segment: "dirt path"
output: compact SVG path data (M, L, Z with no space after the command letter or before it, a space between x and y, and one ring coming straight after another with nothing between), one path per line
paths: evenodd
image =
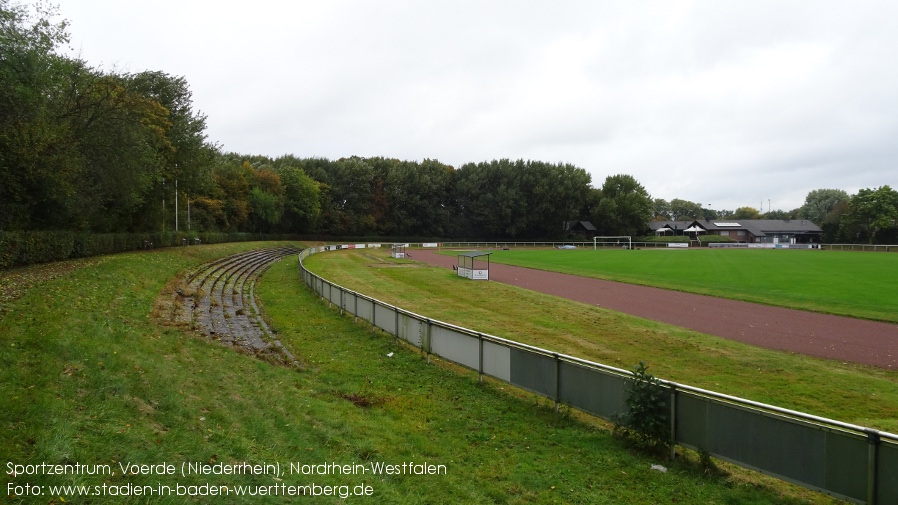
M799 353L811 356L898 370L898 325L782 308L660 289L499 264L490 263L490 279L496 281L698 331L704 333L767 348ZM458 259L426 250L414 250L412 259L451 269Z

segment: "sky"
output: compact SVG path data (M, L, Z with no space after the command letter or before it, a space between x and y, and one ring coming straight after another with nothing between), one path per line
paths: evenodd
M505 158L572 164L588 171L596 188L610 175L629 174L655 198L688 200L716 210L752 207L762 211L796 209L814 189L840 189L852 194L863 188L898 187L898 1L812 1L564 1L226 0L55 0L71 34L69 54L109 72L160 71L187 79L196 111L206 115L208 140L230 153L338 159L354 155L412 160L435 159L453 166Z

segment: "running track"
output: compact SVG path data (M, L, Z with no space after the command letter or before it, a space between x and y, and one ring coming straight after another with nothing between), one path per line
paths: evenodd
M898 370L898 324L877 322L796 310L603 280L500 264L490 263L490 279L511 285L690 329L696 331L762 347L836 360ZM456 257L440 255L433 251L420 249L413 252L413 259L449 269L456 263Z

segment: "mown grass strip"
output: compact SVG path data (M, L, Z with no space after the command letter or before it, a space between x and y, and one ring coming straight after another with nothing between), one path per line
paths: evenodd
M344 252L313 255L305 261L308 268L322 276L346 287L427 316L539 347L626 369L645 360L657 377L837 420L898 433L898 372L807 357L790 353L767 350L554 297L493 282L473 282L457 277L451 270L428 267L409 260L393 260L384 253L369 250L364 252Z
M524 394L509 394L501 384L479 384L472 375L447 366L429 364L416 352L328 307L298 282L295 257L281 261L265 274L257 291L280 338L308 367L302 372L275 366L171 327L159 326L153 317L154 300L175 275L212 258L254 246L238 244L111 256L33 287L8 304L10 311L0 317L0 452L6 461L23 464L201 463L207 465L249 463L351 464L425 462L447 465L447 475L204 476L181 479L166 475L50 476L2 475L3 484L150 485L290 485L315 482L320 485L371 485L373 497L316 497L315 503L611 503L833 503L826 497L736 470L731 475L706 474L689 462L668 463L667 474L649 469L658 461L631 454L602 428L581 420L573 413L556 414L549 403ZM209 498L201 497L94 496L89 499L44 495L39 498L8 496L10 503L202 503L292 503L281 496Z
M490 261L513 265L690 292L780 306L869 319L898 322L898 254L803 250L725 250L703 249L589 250L550 250L519 249L506 251L493 251Z

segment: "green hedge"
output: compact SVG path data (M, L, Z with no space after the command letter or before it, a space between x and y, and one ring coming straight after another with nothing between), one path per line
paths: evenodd
M191 232L123 233L97 234L67 231L0 231L0 269L5 269L33 264L137 250L148 248L169 247L182 245L186 242L192 243L198 238L203 244L257 240L289 240L294 237L287 235L262 235L247 233Z

